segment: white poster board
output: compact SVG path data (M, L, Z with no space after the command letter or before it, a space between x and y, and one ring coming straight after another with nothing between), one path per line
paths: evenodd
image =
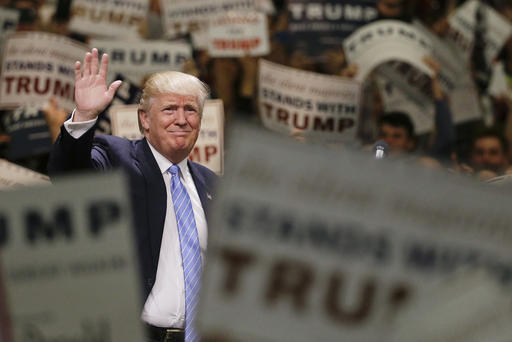
M0 84L0 108L13 108L27 104L43 104L49 101L50 97L55 97L59 107L70 112L74 107L74 63L78 60L82 60L84 55L88 50L87 46L78 43L66 37L43 32L19 32L9 36L4 46Z
M200 132L194 148L189 156L191 160L207 167L211 170L218 174L223 174L224 170L224 113L222 100L207 100L204 106ZM139 130L137 112L138 105L115 105L110 108L110 113L113 135L130 139L139 139L143 137Z
M124 178L119 174L103 174L63 179L52 186L26 189L0 194L0 215L2 219L1 250L3 278L5 282L10 316L13 325L15 341L37 340L54 341L86 340L119 342L124 341L143 341L142 326L140 319L140 293L131 223L131 208Z
M209 35L208 50L211 57L229 57L260 56L267 55L270 51L268 26L266 14L258 12L229 12L229 13L215 17L210 22L208 31Z
M426 74L431 75L431 71L423 62L424 56L431 56L433 47L429 39L416 28L412 25L395 20L380 20L373 23L365 25L357 30L345 39L343 46L348 62L358 65L358 73L356 79L363 81L372 70L379 65L385 62L393 60L407 62Z
M72 15L69 25L69 30L88 35L102 37L140 37L147 15L149 0L100 1L94 0L73 0L71 10Z
M335 141L354 141L359 120L361 83L350 79L304 71L277 64L264 60L260 60L259 67L259 104L260 116L265 127L286 134L290 134L296 131L300 131L302 135L308 138Z
M4 159L0 159L0 190L5 190L10 189L17 188L21 186L38 185L49 184L50 182L48 176L44 175L23 167L10 162Z
M182 71L185 60L192 58L192 49L189 43L181 42L172 42L160 40L112 40L92 39L89 46L97 48L102 53L107 53L109 56L109 75L113 75L117 73L138 78L158 72L171 70Z
M169 36L173 36L178 32L183 30L188 31L189 24L200 22L207 20L217 15L226 13L230 11L252 11L255 7L254 0L218 0L214 1L208 0L160 0L164 25L164 31Z
M321 146L294 143L278 136L236 126L232 130L228 171L219 186L212 211L212 225L217 229L211 237L199 318L199 325L203 333L243 341L313 341L392 342L389 337L396 314L411 300L425 293L426 287L450 275L458 268L483 269L493 281L509 288L512 284L512 213L509 209L508 194L497 192L491 187L463 178L414 167L390 160L375 161L370 154L355 154L349 150L327 150Z
M464 3L450 16L449 21L451 31L448 38L455 43L468 61L473 50L474 38L474 33L476 25L475 15L479 6L483 6L485 16L485 56L489 65L495 57L496 57L506 41L512 33L512 24L498 12L488 5L481 1L475 0L469 0Z

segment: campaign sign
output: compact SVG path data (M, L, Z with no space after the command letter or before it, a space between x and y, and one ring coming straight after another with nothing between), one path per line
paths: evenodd
M131 225L131 208L124 178L119 174L102 174L93 176L63 179L52 186L21 189L0 194L0 251L10 317L13 325L15 341L143 341L140 319L140 303L136 257L134 253L133 231Z
M192 161L197 162L207 167L216 173L222 175L224 171L224 112L222 100L214 99L216 100L207 100L203 110L203 116L201 122L201 127L197 141L189 157Z
M157 72L173 70L182 71L185 60L192 58L192 49L189 43L181 42L174 42L153 40L149 41L133 40L109 40L91 39L90 45L98 49L101 54L106 52L109 56L109 75L120 73L127 76L135 76L141 78L147 75Z
M14 160L37 155L47 153L51 150L52 142L47 122L46 122L43 111L37 107L23 106L5 115L3 119L6 132L10 137L11 141L8 146L8 158Z
M230 11L242 11L240 12L252 11L255 7L254 0L218 0L214 1L208 0L161 0L162 11L164 26L164 31L169 36L173 36L178 32L190 29L189 24L202 22L218 15L225 14Z
M206 100L203 110L200 131L195 145L189 156L191 160L207 167L211 170L218 174L223 174L224 170L224 113L222 100ZM139 105L115 105L110 108L110 113L113 135L130 139L139 139L143 137L139 130L137 109Z
M319 74L300 70L269 62L264 60L260 60L259 69L259 106L260 116L265 127L282 133L289 134L300 132L300 134L311 139L338 141L354 141L356 134L360 109L360 82L340 77Z
M431 43L427 36L415 27L409 24L394 20L380 20L373 23L363 26L353 33L345 40L343 45L346 56L349 63L353 63L358 65L358 70L357 79L363 81L370 72L379 65L392 60L407 62L426 74L431 75L432 71L427 67L423 61L424 56L431 56L433 48Z
M38 173L10 162L4 159L0 159L0 190L4 190L16 188L23 186L36 185L49 184L50 182L48 176Z
M40 32L19 32L9 36L4 44L1 78L0 83L0 108L13 108L28 104L41 104L49 101L50 97L55 97L59 107L70 112L74 107L74 63L78 60L82 60L84 55L88 51L88 47L78 43L64 36Z
M377 18L378 14L375 1L365 0L322 0L313 2L305 0L288 0L289 24L289 30L293 33L295 47L306 51L312 56L317 56L330 48L339 48L343 43L344 39L357 29L367 24Z
M462 4L449 18L450 30L448 37L460 50L467 60L469 59L473 50L474 38L475 31L477 24L475 19L478 8L481 6L484 19L485 41L485 49L484 54L489 65L497 56L506 41L512 33L512 24L498 12L484 2L476 0L469 0Z
M233 341L312 341L391 342L390 334L396 315L412 300L426 293L426 288L462 268L484 271L493 282L508 290L512 285L512 213L509 209L509 194L498 192L490 186L452 175L404 164L396 160L375 160L371 154L356 153L348 149L339 151L312 144L299 144L269 132L234 126L231 136L230 156L225 175L219 184L216 199L210 212L215 234L211 235L208 250L208 265L205 270L198 323L204 336L221 336Z
M267 22L266 15L258 12L230 12L226 14L218 16L210 21L208 33L209 34L208 45L209 54L213 57L231 57L258 56L267 55L270 51L268 27Z
M149 0L73 0L71 10L72 15L69 25L70 30L87 35L103 37L139 37L146 19L149 4Z

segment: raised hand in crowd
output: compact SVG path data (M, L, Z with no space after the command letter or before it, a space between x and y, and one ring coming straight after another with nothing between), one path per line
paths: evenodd
M113 99L115 93L121 85L122 81L118 80L114 82L107 88L106 81L108 66L108 55L104 54L101 59L101 64L98 71L98 50L93 48L91 52L86 52L83 63L83 70L81 71L82 64L78 61L75 64L75 95L76 109L74 115L73 121L78 122L93 120L104 110Z
M423 62L431 69L433 73L431 77L431 87L434 101L435 100L443 100L443 95L438 75L439 75L440 67L438 63L435 60L428 56L423 57Z
M52 142L55 142L60 132L60 128L66 119L68 115L68 113L59 107L55 98L51 97L48 105L43 111L45 118L46 122L47 122Z

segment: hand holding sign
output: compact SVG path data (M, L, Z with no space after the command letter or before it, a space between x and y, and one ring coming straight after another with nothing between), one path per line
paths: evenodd
M78 60L75 64L75 94L76 108L73 121L78 122L91 120L96 118L107 106L113 99L115 93L122 83L122 81L118 80L112 83L107 90L106 83L106 78L108 67L108 55L103 54L100 68L98 73L98 50L94 48L92 51L85 54L83 65L83 72L81 72L81 64Z

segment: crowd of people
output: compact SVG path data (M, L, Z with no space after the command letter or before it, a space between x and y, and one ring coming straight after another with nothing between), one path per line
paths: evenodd
M417 134L408 111L387 112L382 102L381 91L371 74L366 80L363 86L358 140L361 146L368 146L381 139L387 142L393 155L411 155L425 165L475 175L486 180L507 173L511 158L512 121L509 114L512 103L512 92L490 96L487 91L492 65L479 65L477 57L478 39L475 39L474 51L467 70L471 74L480 98L491 98L492 112L490 120L479 119L461 123L454 123L453 116L459 109L451 105L449 94L443 93L437 78L439 66L433 59L426 58L425 62L433 71L430 96L435 108L434 125L429 133ZM267 13L269 27L270 53L261 57L247 56L235 58L213 58L204 50L194 50L192 59L185 62L183 71L198 77L211 87L212 97L223 100L227 128L234 119L241 119L256 124L260 123L258 111L258 59L263 58L270 61L298 69L350 78L358 74L358 63L348 63L341 46L325 50L320 56L311 56L294 41L294 36L288 28L290 17L287 0L274 0L272 3L274 10ZM376 20L393 19L409 23L419 21L438 37L446 36L450 32L449 16L466 1L458 0L445 1L433 0L412 1L394 0L375 0L378 13ZM2 7L19 9L20 15L17 31L45 31L67 36L86 43L90 37L70 31L68 27L72 5L70 0L51 1L47 3L42 0L2 0ZM163 28L161 3L157 0L151 0L147 21L138 29L146 39L166 39ZM70 113L63 112L52 99L45 109L46 119L54 140L58 134L60 125ZM493 63L501 61L510 85L512 39L509 39ZM42 155L12 161L47 174L46 166L47 156ZM482 2L493 7L508 20L512 20L512 7L506 1L497 0ZM0 157L5 158L11 142L2 121L0 128ZM293 136L302 138L300 133L294 132ZM190 38L186 32L181 38ZM482 70L488 73L482 78Z

